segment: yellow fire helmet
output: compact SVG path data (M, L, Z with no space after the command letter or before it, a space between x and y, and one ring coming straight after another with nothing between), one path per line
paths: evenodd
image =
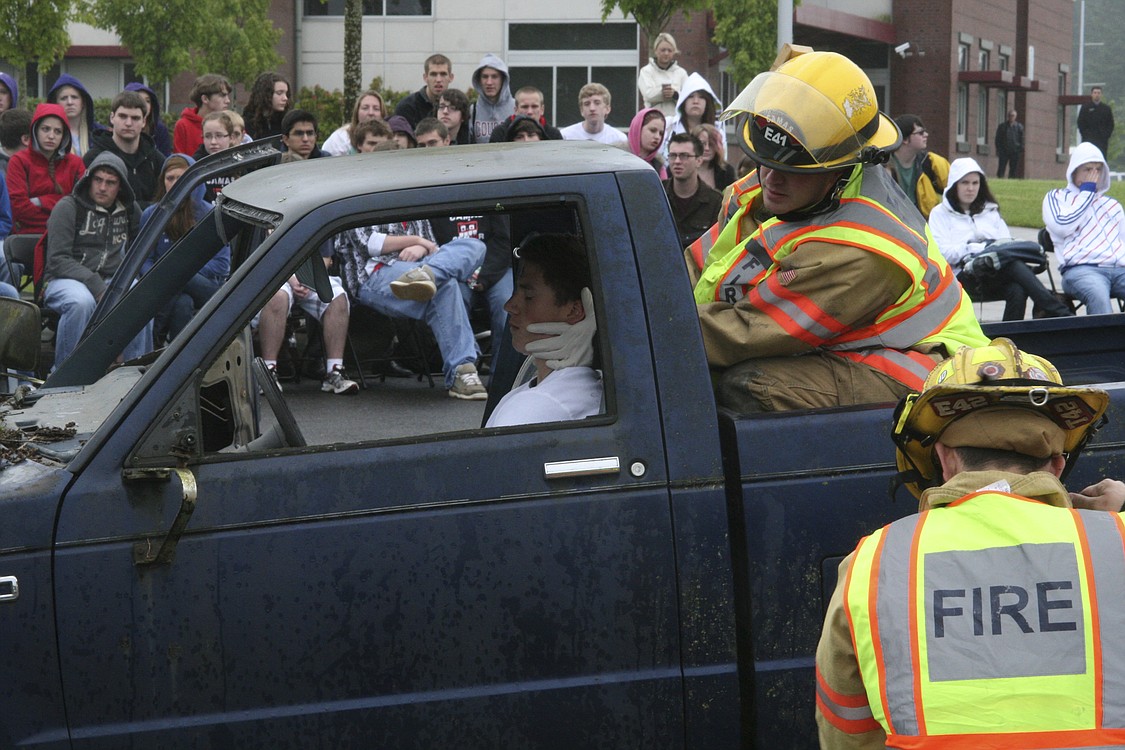
M1102 389L1065 386L1056 368L1044 358L1021 351L1008 338L997 338L985 347L960 347L955 354L935 367L925 381L922 392L905 395L896 409L892 434L900 478L916 497L925 487L941 484L942 474L933 446L939 440L952 447L977 447L1011 451L1044 459L1060 454L1067 456L1064 477L1090 437L1104 424L1110 396Z
M883 163L901 142L901 135L893 120L879 112L875 91L867 75L852 61L837 53L811 51L792 57L772 70L757 75L723 112L720 119L741 118L737 130L741 147L756 162L769 168L798 173L827 172L860 163Z

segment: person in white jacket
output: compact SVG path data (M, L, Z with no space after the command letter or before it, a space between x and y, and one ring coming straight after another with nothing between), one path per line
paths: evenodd
M1073 315L1072 311L1037 279L1025 262L1013 259L1003 259L990 252L990 244L1011 240L1011 233L988 186L986 174L973 158L959 158L952 163L942 201L932 209L929 219L930 230L944 258L958 272L958 278L971 298L1005 300L1003 320L1023 320L1028 297L1032 299L1036 316L1053 317Z
M1092 143L1082 142L1072 151L1067 170L1067 183L1065 187L1049 191L1043 200L1042 215L1059 259L1064 291L1084 303L1088 314L1102 314L1115 312L1110 298L1125 300L1125 214L1120 203L1106 194L1109 187L1109 169L1102 151Z
M714 124L724 138L724 150L725 148L725 129L717 119L722 110L722 103L716 96L707 80L698 73L691 73L684 82L679 92L674 116L668 120L662 152L666 160L668 147L672 135L683 132L689 132L702 123Z
M637 87L645 107L659 108L667 120L675 114L679 92L688 75L687 71L679 65L675 59L679 52L674 38L669 33L659 33L652 46L652 57L647 65L641 68L637 81Z

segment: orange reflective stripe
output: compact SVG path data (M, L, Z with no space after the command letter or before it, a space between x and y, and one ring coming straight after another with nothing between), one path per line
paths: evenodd
M874 351L833 351L832 353L882 372L914 390L921 391L925 380L936 363L932 358L920 352L894 349L883 349Z
M1055 732L1041 732L920 736L888 735L886 746L906 750L983 750L1026 750L1030 748L1048 748L1054 750L1065 750L1081 748L1085 750L1108 750L1125 746L1125 729L1095 729L1091 730L1070 730Z
M871 626L871 640L878 670L879 696L887 726L885 728L888 735L894 732L890 702L888 697L886 669L883 648L878 619L878 601L879 589L878 580L882 559L882 553L887 537L886 533L880 538L874 553L874 563L871 567L870 574L870 580L866 584L868 588L867 605Z
M712 225L710 229L694 241L689 247L690 254L698 268L702 270L704 266L707 256L717 240L721 231L719 224L717 223Z
M814 347L818 347L840 335L846 329L845 325L815 305L809 298L791 291L781 281L778 273L773 273L752 289L748 299L749 303L764 312L788 334ZM760 299L762 304L755 304Z
M914 604L913 592L917 592L919 552L921 534L929 514L928 512L920 515L918 522L914 527L910 545L908 584L911 593L908 611L908 629L910 636L910 648L913 677L914 713L917 734L926 735L926 720L922 694L922 680L921 675L919 630L917 618L917 608Z
M879 725L872 715L866 694L846 695L836 692L829 687L818 668L817 673L816 705L819 712L826 720L839 730L848 734L859 734L879 729Z
M1071 514L1077 534L1081 553L1080 562L1084 567L1087 584L1087 596L1090 601L1091 632L1096 635L1092 640L1093 663L1091 667L1095 675L1102 675L1102 657L1101 638L1097 635L1101 633L1096 578L1089 542L1082 519L1077 510L1071 509ZM1103 726L1104 720L1103 687L1103 679L1094 679L1094 699L1095 725L1099 727Z

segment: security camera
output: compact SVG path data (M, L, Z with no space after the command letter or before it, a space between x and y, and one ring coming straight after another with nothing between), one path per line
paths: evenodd
M901 57L905 58L907 54L911 47L911 42L905 42L895 46L894 51Z

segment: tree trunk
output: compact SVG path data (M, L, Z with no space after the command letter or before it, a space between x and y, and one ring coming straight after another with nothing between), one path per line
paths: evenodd
M363 7L362 0L346 0L344 20L344 108L343 117L345 122L349 121L356 100L361 89L362 67L362 17Z

